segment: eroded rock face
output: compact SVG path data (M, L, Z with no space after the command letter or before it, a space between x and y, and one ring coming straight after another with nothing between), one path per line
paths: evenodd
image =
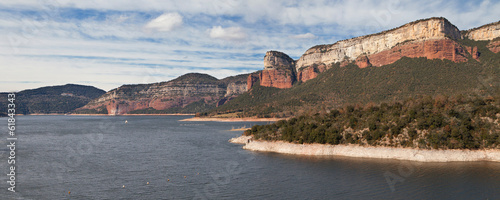
M268 51L264 58L264 63L265 69L256 74L252 74L248 76L247 83L247 88L250 89L258 80L261 86L281 88L290 88L297 79L295 69L295 61L287 55L281 52L275 51Z
M296 77L293 71L293 69L267 69L269 70L264 70L260 72L260 85L262 86L280 88L282 89L287 88L291 88L294 82L296 81Z
M478 46L472 47L466 46L468 47L465 47L467 51L472 57L474 59L478 61L479 61L480 52L479 54L477 47Z
M244 80L228 80L224 82L208 75L202 74L187 74L169 82L135 85L125 85L111 91L92 101L88 104L80 109L94 109L105 106L109 115L119 115L128 113L132 111L146 109L164 110L170 108L181 107L181 108L193 103L202 101L207 104L217 104L221 105L229 100L229 99L245 92L247 84ZM226 98L224 102L219 102L219 100Z
M298 80L304 82L315 78L321 73L327 70L327 69L326 65L322 64L318 66L315 65L304 68L301 69L298 73Z
M257 83L260 79L260 73L262 72L258 71L260 72L253 73L248 76L247 81L247 90L250 90L251 87Z
M264 59L264 65L265 69L276 69L280 67L282 67L289 68L294 66L295 65L295 61L286 54L278 51L268 51L265 56Z
M459 39L462 37L459 30L447 20L443 18L431 18L429 19L416 21L394 29L375 34L355 38L341 41L331 45L321 45L313 47L306 51L302 57L296 62L296 70L315 64L324 64L328 65L337 62L341 63L346 60L350 62L363 55L367 55L367 56L387 51L400 44L407 43L420 43L429 40L441 40L449 38L454 39Z
M243 93L247 91L247 84L243 83L238 83L232 82L227 85L226 93L225 97L234 96L236 96Z
M465 36L470 39L473 40L492 40L498 37L500 37L500 21L498 22L492 23L484 25L480 27L476 28L466 31L466 32Z
M296 80L304 82L316 78L320 72L326 71L328 67L335 63L340 63L341 68L353 62L361 68L372 66L381 66L393 63L404 57L416 58L421 57L429 59L446 59L455 62L466 62L469 54L476 60L480 61L480 54L477 47L470 47L459 44L458 40L463 38L462 33L445 18L430 18L409 23L397 28L379 33L336 42L330 45L320 45L310 48L301 56L299 60L295 61L282 52L271 51L266 53L264 60L265 69L257 75L248 76L247 89L251 88L256 82L260 81L261 85L270 87L287 88L291 87ZM500 22L496 22L463 32L464 36L474 40L492 40L487 47L495 53L500 52ZM295 69L287 71L289 67Z
M490 42L487 46L488 49L489 47L489 50L495 53L496 53L500 52L500 39L496 39L498 40L494 40Z
M374 54L368 56L369 62L374 66L381 66L393 63L403 57L417 58L418 57L424 57L428 59L447 59L456 62L464 62L468 59L463 55L467 55L467 54L464 48L456 42L450 39L440 39L438 40L427 40L420 42L416 42L408 43L403 45L399 45L389 50L387 50Z
M365 68L372 65L369 60L367 56L360 56L355 60L355 64L360 68Z

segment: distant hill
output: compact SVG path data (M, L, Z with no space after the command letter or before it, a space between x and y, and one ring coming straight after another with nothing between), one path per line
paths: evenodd
M16 113L21 114L63 114L68 113L86 104L93 99L98 97L105 93L105 91L91 86L87 86L72 84L68 84L60 86L53 86L43 87L35 89L25 90L16 93L15 103L16 105ZM0 93L0 95L5 97L0 103L1 110L4 111L7 109L7 93Z
M207 74L193 73L188 73L168 82L164 82L148 84L128 85L124 85L118 88L112 90L88 103L88 104L76 110L75 113L86 114L108 114L112 115L131 114L157 114L180 113L190 113L205 112L223 104L243 93L247 90L247 74L229 77L220 80Z

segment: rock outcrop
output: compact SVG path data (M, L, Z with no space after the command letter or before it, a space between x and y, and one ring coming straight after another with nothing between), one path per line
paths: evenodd
M429 40L440 40L449 38L454 40L459 39L462 37L459 30L445 18L431 18L429 19L416 21L394 29L375 34L353 38L351 39L340 41L330 45L319 45L309 49L301 56L296 65L297 70L301 68L310 66L313 64L324 64L328 65L334 63L339 63L345 60L350 61L354 61L359 57L365 55L371 55L392 49L392 48L402 44L423 42ZM415 57L423 56L425 55L415 55Z
M500 52L500 39L496 39L498 40L494 40L490 42L487 46L489 49L491 51L495 53L496 53Z
M287 55L281 52L275 51L268 51L264 58L264 64L265 68L256 75L250 75L248 78L248 82L247 87L250 88L257 80L257 76L261 86L281 88L290 88L296 80L295 65L295 61Z
M298 72L298 80L305 82L305 81L316 78L318 75L318 74L323 72L327 70L327 66L324 64L320 64L322 65L314 65L304 68L303 68L299 71Z
M274 51L267 52L264 61L264 70L257 75L249 76L247 88L251 88L258 80L262 86L282 88L290 88L296 80L304 82L317 77L319 73L326 71L332 64L339 63L341 68L352 62L361 68L372 66L381 66L393 63L404 57L416 58L423 57L430 59L446 59L455 62L464 62L468 60L469 55L479 62L481 54L476 46L472 47L461 44L459 41L465 37L474 40L492 40L487 46L491 51L496 53L500 51L500 39L494 39L500 37L500 21L462 32L445 18L430 18L409 23L393 29L370 35L344 40L328 45L317 45L307 50L297 61L293 61L290 57L283 53ZM287 70L294 67L294 70Z
M456 42L450 39L438 39L434 40L427 40L419 42L412 42L407 44L399 45L391 49L387 50L374 54L368 56L368 59L371 64L378 67L385 65L390 64L404 57L416 58L417 57L425 57L428 59L447 59L456 62L463 62L467 61L466 52L462 46Z
M280 68L281 67L289 68L294 66L295 65L295 61L286 54L278 51L268 51L265 56L264 59L264 66L267 70Z
M233 97L245 92L247 90L245 78L248 75L241 75L237 77L231 77L221 80L219 80L209 75L192 73L184 75L172 81L151 84L129 85L125 85L110 91L79 109L76 111L96 110L106 108L108 115L119 115L128 113L139 110L162 111L170 109L174 111L182 112L182 109L197 104L201 104L219 106L225 103Z
M260 75L261 71L257 71L259 72L252 73L248 76L247 81L247 90L248 90L254 85L258 82L260 81Z
M472 40L478 40L476 41L487 40L492 40L496 38L500 37L500 21L488 24L472 29L465 31L465 32L464 36Z

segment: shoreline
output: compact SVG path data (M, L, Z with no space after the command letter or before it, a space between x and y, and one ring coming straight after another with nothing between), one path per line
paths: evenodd
M449 150L438 150L418 149L408 148L386 147L364 146L356 145L352 144L348 145L309 144L297 144L280 141L271 141L252 140L252 136L241 136L239 137L230 139L229 142L239 144L244 144L243 149L254 151L271 152L298 155L323 156L341 156L363 158L373 158L388 159L405 160L423 162L460 162L485 161L500 162L500 150L496 149L480 150L459 150L455 149Z
M69 114L67 115L82 116L192 116L196 114L124 114L118 115L100 114Z
M194 118L190 118L181 120L178 121L197 121L201 122L206 121L227 122L253 122L272 121L277 121L285 119L283 118L218 118L192 117Z

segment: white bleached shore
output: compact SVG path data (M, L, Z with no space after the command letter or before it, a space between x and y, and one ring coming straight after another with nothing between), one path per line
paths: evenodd
M273 121L277 121L285 119L286 118L222 118L204 117L192 117L194 118L190 118L179 120L180 121L208 121L227 122L244 122L248 121L253 122L260 122Z
M229 139L229 142L235 143L244 144L243 149L255 151L274 152L278 153L302 155L339 156L374 158L393 159L426 162L443 162L466 161L489 161L500 162L500 150L496 149L488 150L434 150L405 148L383 147L374 147L355 145L336 145L314 144L296 144L279 141L274 142L255 140L251 140L251 136L239 136L241 137Z
M249 140L252 139L252 136L246 136L242 135L242 136L235 138L231 138L229 141L229 142L237 144L244 144L248 143Z

